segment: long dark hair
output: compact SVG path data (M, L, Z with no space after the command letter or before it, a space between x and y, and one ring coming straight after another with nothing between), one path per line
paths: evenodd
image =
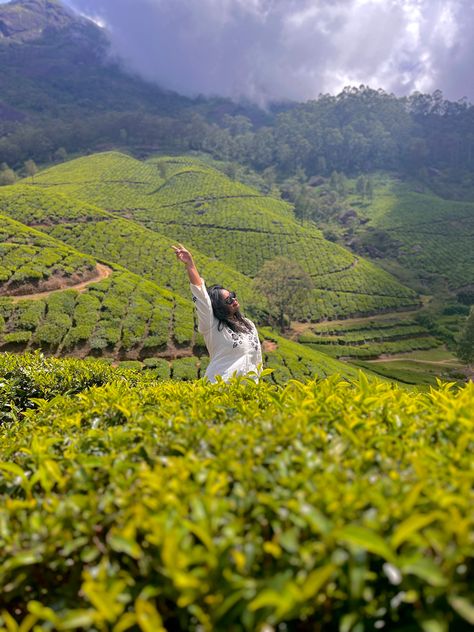
M252 330L251 324L239 311L235 312L233 320L229 319L228 306L225 302L220 291L226 289L220 285L214 285L207 289L211 302L214 315L219 321L218 328L219 332L225 326L226 326L235 333L246 333Z

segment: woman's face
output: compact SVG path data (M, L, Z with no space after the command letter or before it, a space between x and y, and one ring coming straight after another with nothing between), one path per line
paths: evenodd
M240 306L235 294L235 292L231 292L223 288L220 292L229 314L232 316L238 311Z

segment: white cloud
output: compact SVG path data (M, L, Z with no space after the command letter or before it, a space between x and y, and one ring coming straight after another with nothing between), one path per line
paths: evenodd
M187 94L217 94L238 98L243 96L261 102L271 99L310 99L322 92L334 92L349 84L356 85L363 83L400 94L416 90L430 91L440 87L449 98L456 99L466 95L474 99L474 86L471 80L471 69L474 55L471 32L474 21L474 7L470 0L66 0L69 4L110 29L114 51L124 58L132 69L168 88Z

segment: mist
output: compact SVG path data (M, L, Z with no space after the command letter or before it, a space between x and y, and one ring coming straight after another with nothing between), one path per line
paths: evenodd
M474 84L472 80L474 7L470 0L68 0L68 5L94 20L109 31L113 53L121 57L130 69L168 89L187 95L219 95L237 99L246 98L261 105L274 100L304 100L315 98L321 93L336 93L347 85L367 85L400 95L415 91L430 92L440 88L449 99L474 98Z

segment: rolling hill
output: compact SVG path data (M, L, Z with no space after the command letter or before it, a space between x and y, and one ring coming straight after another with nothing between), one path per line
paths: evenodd
M374 189L373 199L361 202L355 195L349 198L364 222L361 232L367 234L367 230L383 231L390 239L396 251L387 257L393 259L403 268L408 270L430 289L437 280L442 280L448 290L454 292L458 289L474 283L474 202L443 199L425 187L420 187L420 183L405 182L389 174L378 174L373 177Z
M127 220L118 218L94 206L73 201L62 194L39 191L31 187L20 186L1 189L2 209L25 222L24 224L3 215L0 238L1 268L4 278L0 286L0 349L14 351L41 349L49 354L83 357L94 355L117 361L142 361L157 378L196 379L202 375L207 363L204 342L196 330L192 302L145 278L143 268L140 276L110 261L85 255L48 234L68 219L76 227L89 227L100 231L102 225L116 223L117 231L123 230L125 241L160 251L169 249L171 254L167 279L179 279L176 288L187 297L188 286L181 264L177 263L169 248L170 240ZM356 369L276 335L269 329L262 336L270 341L264 348L265 363L275 368L275 382L290 378L337 373L350 377L356 376ZM242 287L242 296L252 297L248 287L249 279L231 269L226 269L203 255L198 255L202 269L209 273L232 280ZM107 270L102 279L96 279L98 270ZM130 264L137 252L130 254Z
M18 301L3 283L1 304L2 324L1 348L21 351L40 348L57 355L103 356L113 361L143 361L161 377L198 378L206 364L204 342L196 330L186 274L169 247L179 239L191 247L203 277L210 283L220 282L237 290L249 314L258 321L266 309L264 301L253 291L252 279L265 261L281 254L297 261L311 274L315 287L307 306L307 318L313 320L416 307L416 294L373 265L325 239L316 227L303 226L296 222L290 205L233 180L198 160L189 156L156 158L143 162L114 151L78 158L45 170L12 186L0 188L0 213L4 214L9 227L3 240L8 243L15 230L17 240L41 245L46 256L52 248L69 253L77 265L87 262L90 283L71 268L65 273L51 258L50 275L59 279L59 287L46 285L49 272L45 263L41 269L41 252L36 255L40 272L36 284L22 293L39 295ZM353 376L355 370L318 349L281 338L266 329L265 362L275 369L275 380L335 372ZM107 278L93 278L100 268L108 270Z
M54 236L83 251L124 265L141 274L144 260L154 256L153 279L160 285L165 285L162 275L169 267L169 262L157 251L136 253L136 240L123 232L136 232L138 226L151 231L145 239L157 234L179 241L247 276L254 277L266 260L282 255L299 262L311 276L315 287L307 307L307 318L314 320L414 307L419 303L413 291L401 285L395 278L347 250L326 240L316 227L302 226L293 219L290 205L229 179L220 172L197 160L169 158L142 162L116 152L107 152L78 159L44 170L31 181L20 186L62 193L71 199L94 204L112 213L117 220L101 222L99 231L94 220L81 225L64 222L56 223L53 232ZM129 255L118 245L121 238L127 241L126 250L132 249ZM170 289L178 291L177 282L169 279Z

